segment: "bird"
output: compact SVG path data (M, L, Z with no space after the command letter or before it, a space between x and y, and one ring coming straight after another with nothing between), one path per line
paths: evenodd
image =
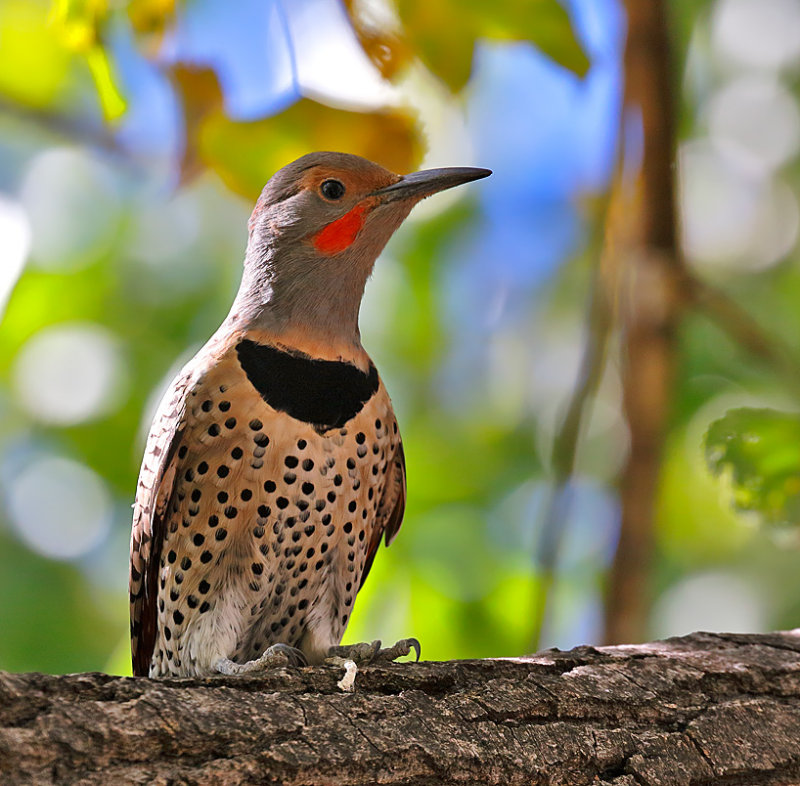
M471 167L434 168L400 176L359 155L316 151L287 164L268 180L251 214L240 288L228 314L216 332L176 376L159 404L146 444L133 505L129 579L131 651L134 675L154 677L249 673L278 666L390 660L420 649L413 637L382 649L379 641L339 646L360 591L383 539L388 547L402 524L406 497L406 473L403 446L390 397L360 338L358 316L365 285L385 244L420 200L446 189L489 176L490 170Z

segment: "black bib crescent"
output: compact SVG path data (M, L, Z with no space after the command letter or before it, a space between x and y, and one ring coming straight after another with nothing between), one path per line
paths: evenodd
M239 362L251 383L270 406L298 420L314 425L321 432L342 426L355 416L378 390L379 380L376 368L370 363L369 373L365 373L350 363L310 358L302 354L289 353L270 346L243 339L236 347Z

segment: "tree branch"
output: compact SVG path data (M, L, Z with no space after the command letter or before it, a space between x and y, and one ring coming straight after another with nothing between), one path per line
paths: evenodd
M778 337L767 332L758 323L744 308L722 291L692 275L687 271L683 279L683 290L688 303L714 323L732 341L772 371L789 389L793 394L800 393L800 362L793 350Z
M3 784L291 784L309 786L344 784L431 785L436 784L588 784L622 786L774 785L800 782L800 631L767 635L700 634L646 645L543 652L529 658L379 666L362 669L353 694L344 694L335 686L342 670L328 667L282 670L258 677L164 680L85 674L63 676L0 673L0 768Z
M535 554L539 575L533 604L531 646L534 650L539 648L555 585L559 554L571 503L571 480L574 472L579 442L590 419L593 402L605 371L609 338L614 322L610 294L614 287L609 285L609 273L606 258L609 245L608 239L603 245L603 251L592 271L586 319L585 344L577 377L564 414L554 437L551 455L552 482L544 508L541 531ZM602 224L609 227L611 194L603 201Z
M73 143L86 144L113 154L123 161L133 164L128 153L120 146L110 129L55 110L46 109L26 106L0 94L0 116L4 115L38 127L50 134Z
M673 173L674 147L673 96L666 4L664 0L645 2L625 0L628 28L625 57L625 111L640 114L643 130L642 166L627 196L627 219L620 256L620 315L622 326L622 365L623 407L630 434L630 450L620 480L621 523L618 545L608 580L605 611L605 642L640 641L646 632L656 496L676 364L676 331L683 305L678 287L683 268L677 242Z

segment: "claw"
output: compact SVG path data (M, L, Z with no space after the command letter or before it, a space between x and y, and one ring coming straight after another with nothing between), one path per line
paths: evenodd
M215 670L225 675L236 675L268 670L274 668L281 668L287 666L308 666L307 660L303 652L298 649L282 643L277 643L269 647L259 658L242 664L234 662L227 658L221 658L214 665Z
M288 665L296 667L303 667L308 666L308 662L304 653L299 649L283 643L277 643L268 648L264 655L268 653L273 654L282 653L288 658Z
M375 660L391 662L400 657L408 655L413 648L416 655L417 663L421 654L421 646L419 642L416 638L406 638L398 641L391 647L380 650L376 655Z
M331 665L343 666L346 660L352 660L358 665L367 665L380 662L393 662L398 658L409 654L413 649L418 663L421 655L421 646L419 641L414 637L400 640L391 647L381 649L381 642L377 640L370 643L363 643L341 646L336 646L329 648L325 662Z

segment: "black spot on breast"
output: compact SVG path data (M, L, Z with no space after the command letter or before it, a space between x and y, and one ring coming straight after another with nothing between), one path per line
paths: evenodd
M342 426L355 416L378 389L379 383L377 371L373 365L366 374L353 365L345 362L314 359L299 353L290 353L244 339L237 346L238 359L249 380L267 403L275 409L284 412L294 418L311 424L323 431Z

